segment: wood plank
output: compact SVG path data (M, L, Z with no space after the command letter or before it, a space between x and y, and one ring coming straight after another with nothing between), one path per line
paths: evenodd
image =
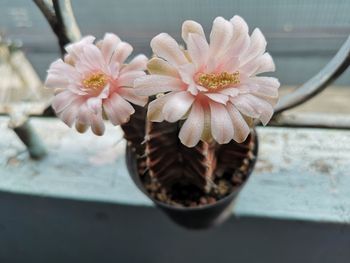
M350 223L350 176L348 172L350 168L350 131L307 129L277 128L258 128L260 143L260 154L257 166L248 183L240 195L233 210L236 216L255 216L328 222ZM6 128L7 118L1 116L0 121L0 165L0 190L8 192L90 201L142 206L152 205L137 189L130 180L125 164L124 155L125 142L121 139L122 134L120 129L107 125L106 136L97 137L90 133L82 135L68 128L56 119L46 119L40 118L32 119L32 123L44 140L49 150L49 155L40 162L29 160L23 146L15 136L12 131Z

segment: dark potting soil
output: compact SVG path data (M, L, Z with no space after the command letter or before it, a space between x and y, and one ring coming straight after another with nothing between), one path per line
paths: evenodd
M179 207L196 207L215 203L219 200L227 196L231 193L238 190L239 188L247 179L251 165L256 157L253 154L253 149L251 149L247 155L234 171L224 173L220 176L216 176L210 191L206 192L193 184L176 183L169 188L162 187L159 182L157 182L156 178L152 178L147 172L141 176L141 180L149 194L156 200L167 204Z

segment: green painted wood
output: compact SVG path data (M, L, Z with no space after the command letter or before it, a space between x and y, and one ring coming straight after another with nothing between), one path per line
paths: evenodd
M337 223L350 223L350 172L350 131L341 130L277 128L258 128L260 151L257 166L250 179L237 200L232 212L237 216L251 216ZM98 137L89 132L82 135L68 128L57 119L31 119L32 124L44 141L48 149L48 155L41 161L30 160L24 146L7 126L7 118L3 117L0 120L0 191L14 193L24 193L36 196L43 196L123 205L147 207L152 206L151 202L135 187L128 176L124 158L125 143L120 129L107 125L105 137Z

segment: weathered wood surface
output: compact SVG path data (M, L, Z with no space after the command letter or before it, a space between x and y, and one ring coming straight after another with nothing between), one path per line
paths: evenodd
M340 223L350 223L350 131L332 130L277 128L259 128L260 150L257 166L249 181L241 193L232 212L237 216L253 216ZM24 147L11 130L7 128L7 118L0 117L0 191L82 200L141 206L147 207L152 205L132 183L125 166L124 153L125 143L120 129L108 125L105 136L97 137L90 133L82 135L68 128L58 120L38 118L30 120L44 140L49 150L48 156L42 161L30 161Z

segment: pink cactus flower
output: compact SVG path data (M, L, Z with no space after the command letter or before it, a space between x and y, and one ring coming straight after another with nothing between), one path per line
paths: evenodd
M80 132L84 132L91 126L91 131L97 135L103 135L105 128L103 119L109 119L113 125L118 125L127 122L134 111L132 104L143 106L147 103L148 98L143 96L139 96L135 94L133 86L134 80L139 77L144 76L147 62L147 58L143 55L138 55L128 64L123 64L133 49L131 45L121 41L115 34L107 33L102 40L94 44L95 37L88 36L75 43L71 44L66 47L67 54L65 55L64 60L58 59L50 65L45 85L50 88L55 88L56 94L51 105L59 118L70 127L75 123L76 129Z
M149 104L148 111L148 118L152 121L159 122L163 121L174 122L181 120L185 120L180 130L179 137L182 143L189 147L193 147L201 140L207 141L213 139L222 144L227 143L232 139L240 143L244 141L250 132L250 124L252 119L260 119L265 126L273 115L273 107L278 99L278 89L280 85L276 78L256 76L261 73L276 70L272 57L265 52L266 40L259 29L255 29L250 36L246 22L240 16L234 16L230 21L218 16L214 21L210 36L210 45L207 41L202 26L194 21L184 21L182 28L182 37L187 45L187 50L182 49L173 38L164 32L151 39L151 46L156 56L150 60L147 66L151 74L137 79L135 83L136 94L143 96L157 95L156 99Z

